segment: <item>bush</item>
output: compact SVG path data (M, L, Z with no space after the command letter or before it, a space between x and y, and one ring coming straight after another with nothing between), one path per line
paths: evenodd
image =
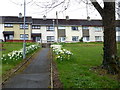
M80 42L83 42L83 37L80 38L82 39L79 39Z
M60 61L69 60L73 54L69 51L65 49L58 49L54 48L56 49L53 48L53 51L55 55L56 60Z

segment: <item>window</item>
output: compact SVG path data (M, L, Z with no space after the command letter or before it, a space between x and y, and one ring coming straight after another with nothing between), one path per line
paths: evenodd
M20 29L24 29L24 24L20 24ZM28 24L25 24L25 29L28 29Z
M58 29L67 29L63 26L59 26Z
M102 31L102 27L94 27L96 33L97 32L101 32Z
M20 40L24 40L24 34L20 34ZM28 40L28 34L25 34L25 40Z
M4 27L13 27L13 24L4 24Z
M13 40L14 35L13 37L13 35L9 35L5 36L5 39L8 40Z
M40 41L40 37L36 37L36 41Z
M65 42L65 39L67 38L63 37L60 37L60 42Z
M84 29L89 29L89 27L85 26L81 27Z
M118 36L117 35L116 40L120 42L120 36Z
M54 36L47 36L47 42L54 42Z
M32 29L40 29L40 26L38 25L34 25L33 24Z
M72 36L72 41L79 41L78 38L79 40L79 36Z
M47 26L47 31L54 31L54 27L52 26Z
M84 36L83 39L83 41L88 42L89 40L89 36Z
M120 31L120 27L116 27L116 31Z
M71 30L78 30L78 27L74 26L70 27L73 29Z
M100 36L95 36L95 41L102 41L102 37Z
M13 40L13 35L9 35L9 40Z

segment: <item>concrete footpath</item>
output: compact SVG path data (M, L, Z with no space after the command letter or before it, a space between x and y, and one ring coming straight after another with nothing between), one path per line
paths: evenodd
M38 53L38 54L31 63L24 71L19 74L16 75L7 81L5 85L4 84L3 88L46 88L50 87L50 61L48 56L49 48L44 48L39 52Z

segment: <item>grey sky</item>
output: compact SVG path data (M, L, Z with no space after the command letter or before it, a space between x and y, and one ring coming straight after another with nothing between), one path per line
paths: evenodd
M87 15L86 10L86 4L82 2L78 2L81 0L71 0L71 2L68 9L66 11L62 12L61 11L66 7L62 7L62 5L57 7L58 8L54 8L52 11L48 12L48 9L46 8L40 8L42 7L46 5L47 5L46 2L51 1L62 1L60 0L43 0L45 1L41 0L33 0L33 2L31 2L31 0L26 0L26 2L30 4L27 4L26 12L27 17L28 16L31 16L35 18L42 18L44 14L45 16L46 14L47 18L53 18L57 17L55 16L56 11L58 11L58 17L61 18L65 18L66 14L67 15L72 19L86 19ZM0 16L18 16L18 15L20 12L23 13L23 5L22 5L24 0L1 0L0 7L0 12L1 10ZM91 18L92 19L101 19L101 17L97 11L93 6L89 5L88 6L88 14ZM100 2L98 3L101 3L101 0L96 0ZM39 6L38 6L34 3L36 2ZM46 9L47 11L48 13L46 13ZM30 1L31 3L29 3Z

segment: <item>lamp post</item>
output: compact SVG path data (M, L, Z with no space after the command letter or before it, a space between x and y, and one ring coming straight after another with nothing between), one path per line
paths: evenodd
M23 44L23 59L25 59L26 55L26 43L25 39L26 35L25 34L25 23L26 19L25 14L26 16L26 0L24 0L24 33L23 37L24 35L23 39L24 37Z

